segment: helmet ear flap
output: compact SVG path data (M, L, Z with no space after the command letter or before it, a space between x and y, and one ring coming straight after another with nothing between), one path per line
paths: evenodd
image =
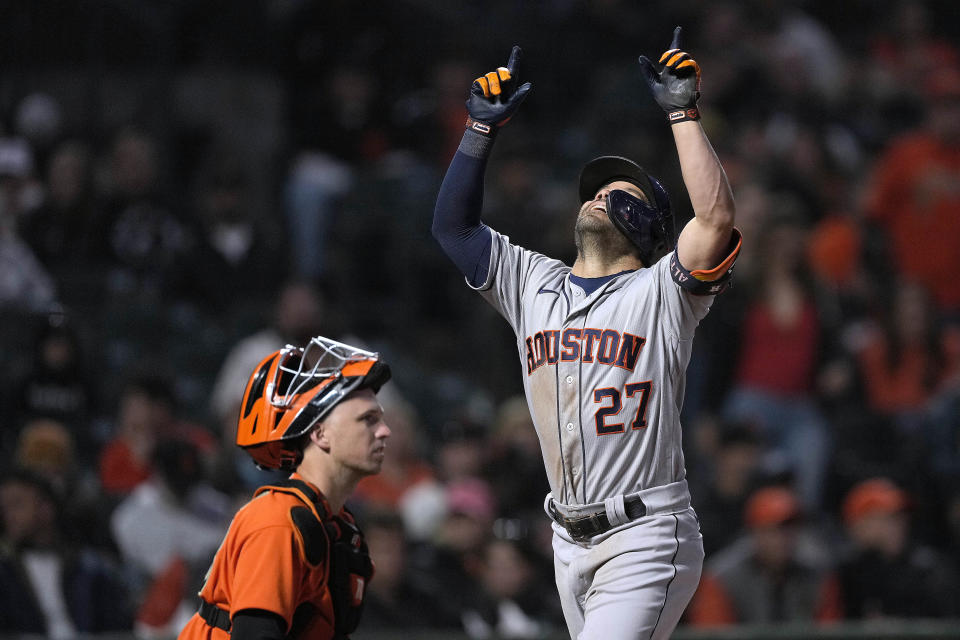
M666 227L662 213L650 204L622 190L614 189L607 196L607 215L616 228L626 236L637 249L644 266L651 266L672 248L672 237Z
M238 418L236 436L236 445L245 448L261 446L269 439L269 433L273 427L273 420L268 403L264 396L271 373L276 367L280 353L273 353L262 361L251 376L246 387L241 403L240 414Z
M245 392L242 406L240 419L242 421L248 418L258 399L262 398L268 374L275 357L263 363L256 372L249 382Z
M655 178L648 174L647 177L650 183L652 193L654 202L653 203L658 212L663 228L665 236L665 251L672 250L675 243L676 236L674 219L672 214L669 197L666 188Z

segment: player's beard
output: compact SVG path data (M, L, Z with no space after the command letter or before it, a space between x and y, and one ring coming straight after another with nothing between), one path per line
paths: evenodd
M611 260L626 256L636 255L636 248L625 235L620 232L606 216L590 215L579 215L575 227L575 242L578 258L583 258L600 256L605 260Z

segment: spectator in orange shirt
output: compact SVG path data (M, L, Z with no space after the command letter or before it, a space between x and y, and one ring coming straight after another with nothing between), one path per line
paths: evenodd
M390 431L375 393L390 378L390 371L379 355L322 337L314 337L304 349L290 346L270 354L253 370L242 401L236 441L262 467L294 471L289 479L258 488L255 497L236 514L207 574L200 596L200 607L178 636L185 640L222 640L228 638L267 640L288 637L305 637L327 640L346 637L357 628L373 566L362 534L344 503L362 477L380 472Z
M879 413L904 417L921 410L940 385L944 368L941 344L943 336L937 325L936 311L927 291L917 283L902 282L897 285L893 295L893 301L879 327L866 335L866 340L857 355L869 406Z
M923 127L893 142L878 161L867 197L867 212L887 234L893 259L899 271L928 288L942 309L955 314L960 312L960 281L951 275L960 272L960 125L960 68L942 67L931 73L926 82L924 101L927 112Z

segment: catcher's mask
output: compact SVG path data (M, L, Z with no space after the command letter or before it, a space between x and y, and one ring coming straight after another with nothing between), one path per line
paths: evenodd
M603 156L594 159L586 164L580 174L579 191L581 203L592 200L601 187L617 180L627 181L637 186L645 197L645 201L621 190L614 190L609 193L606 211L611 221L637 248L644 265L650 267L675 247L674 223L667 192L660 182L631 160L618 156Z
M292 470L298 466L302 458L302 448L299 441L342 400L354 390L369 388L376 392L390 379L390 368L377 354L319 336L312 339L304 349L289 345L265 358L254 370L247 384L242 401L236 437L236 444L246 450L260 467Z

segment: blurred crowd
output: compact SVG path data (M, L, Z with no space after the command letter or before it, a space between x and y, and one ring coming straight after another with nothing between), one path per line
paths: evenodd
M683 621L690 626L960 616L960 21L955 3L945 0L639 3L622 0L491 0L482 3L273 0L127 3L38 1L0 8L0 445L0 631L38 632L55 638L123 629L151 636L174 634L196 606L195 592L236 508L271 478L232 444L238 405L249 372L268 352L321 334L380 350L395 372L381 396L392 433L382 474L363 481L350 505L364 530L377 568L358 638L364 630L457 629L473 637L534 638L563 626L552 578L549 520L541 509L547 485L509 329L462 281L428 234L436 192L463 129L465 97L473 77L504 62L513 43L524 47L522 74L534 87L522 110L500 134L487 174L484 220L522 245L572 262L577 170L602 153L630 156L663 178L681 222L691 216L668 126L640 80L635 57L660 53L677 23L703 71L702 121L731 179L744 241L732 289L717 299L695 338L683 415L687 469L707 554L701 587Z

